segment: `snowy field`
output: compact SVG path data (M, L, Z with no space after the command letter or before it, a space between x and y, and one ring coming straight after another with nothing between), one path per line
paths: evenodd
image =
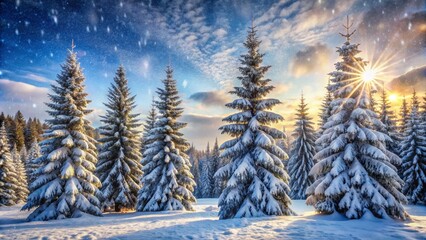
M291 217L271 217L244 219L218 220L217 199L199 199L194 212L184 212L136 213L106 214L102 217L87 216L77 219L69 219L44 222L24 222L29 212L19 212L20 206L0 208L0 239L245 239L346 239L426 239L426 206L406 206L412 217L412 221L402 222L391 220L380 220L373 217L366 217L361 220L349 220L337 215L324 216L316 215L312 208L306 206L304 201L293 201L293 209L300 215Z

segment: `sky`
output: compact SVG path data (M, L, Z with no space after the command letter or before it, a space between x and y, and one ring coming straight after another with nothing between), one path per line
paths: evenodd
M329 75L338 59L336 48L346 40L339 35L348 16L356 31L352 38L352 43L359 43L360 55L377 70L377 77L384 81L396 110L403 95L409 95L414 87L421 94L426 91L426 0L347 0L343 1L333 0L300 1L290 0L275 1L255 0L251 1L233 0L202 1L198 0L158 1L43 1L5 0L0 3L1 26L0 39L0 112L14 114L19 108L26 117L48 118L44 102L48 101L47 94L61 68L60 64L64 62L72 40L86 78L86 89L92 102L89 107L94 110L88 117L96 128L101 124L99 116L105 113L106 94L117 68L121 64L125 67L132 93L136 95L137 111L144 121L157 87L161 87L161 80L165 78L165 68L169 63L174 69L174 77L177 81L185 112L180 120L189 123L183 131L188 141L201 148L218 137L220 143L227 137L220 134L221 119L232 111L223 106L235 98L227 92L238 83L239 56L247 51L243 45L249 27L252 23L257 26L258 36L262 41L260 48L265 55L263 64L272 66L266 76L272 80L272 84L276 87L271 96L283 102L273 110L284 116L285 120L278 127L286 127L286 131L291 131L294 121L295 110L302 92L307 100L311 116L316 120Z

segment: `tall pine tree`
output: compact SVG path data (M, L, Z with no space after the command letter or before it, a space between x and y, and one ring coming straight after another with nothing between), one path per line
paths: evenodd
M270 83L271 79L263 79L270 66L261 66L264 54L259 52L260 42L257 37L255 27L252 26L248 32L248 36L244 44L247 49L247 54L241 56L241 65L239 69L241 74L238 78L243 86L235 87L230 93L240 97L225 106L240 111L222 119L230 124L221 127L222 134L229 134L233 139L221 144L222 153L220 158L229 158L231 162L224 166L216 173L217 177L227 179L227 185L219 199L220 210L219 215L220 219L251 217L258 217L268 215L292 215L293 211L290 208L291 201L289 197L288 176L281 161L289 156L278 146L276 140L284 137L282 132L272 127L271 123L276 123L283 120L282 116L270 111L275 105L280 104L279 100L265 97L275 88Z
M313 158L316 153L315 148L315 132L313 126L312 118L308 114L308 107L302 94L298 110L297 109L295 129L293 135L295 139L292 144L291 155L288 165L288 172L290 176L290 190L291 188L290 197L293 199L306 199L305 191L313 182L313 178L309 176L309 173L314 164Z
M426 133L424 130L424 125L422 126L417 96L416 96L414 91L411 111L405 127L406 131L404 135L404 139L401 143L401 156L402 160L401 171L402 177L405 183L403 188L403 192L407 197L410 202L415 204L420 202L426 204Z
M37 160L41 155L41 150L39 145L37 141L35 140L34 140L29 150L26 162L26 168L27 178L30 194L32 191L32 184L36 179L36 172L40 165L37 161Z
M104 104L107 108L106 114L100 119L103 124L100 128L100 133L102 137L99 141L102 145L99 152L96 173L102 183L101 190L105 199L104 207L110 207L114 206L116 212L120 212L122 208L133 209L136 204L137 194L140 188L139 178L142 173L140 163L139 163L141 156L139 148L140 144L139 131L136 130L140 125L137 118L138 114L134 114L135 104L135 96L131 96L130 91L123 66L120 66L117 71L114 80L109 89L108 94L108 102Z
M349 32L349 18L347 28L347 34L340 34L346 38L345 43L337 51L343 60L335 64L336 70L330 74L332 83L331 88L334 98L331 104L333 108L332 115L325 125L325 130L317 142L326 147L316 154L314 158L318 161L310 172L317 179L307 190L307 204L314 206L318 212L330 214L336 211L351 219L357 219L368 213L384 218L388 216L395 218L406 219L406 213L401 205L407 200L399 190L403 182L399 177L393 164L400 164L400 159L385 148L385 141L390 137L373 129L380 123L377 116L371 109L370 103L369 82L365 81L358 75L367 63L357 56L359 44L350 44L350 38L355 31Z
M45 140L40 143L43 155L35 161L41 165L35 173L35 180L32 184L33 192L29 195L27 203L23 206L23 210L28 210L36 208L28 217L28 221L39 220L47 220L77 217L83 212L94 215L101 215L99 198L101 194L97 188L101 186L99 179L94 175L97 159L95 140L88 136L87 132L90 122L84 117L92 111L87 109L88 102L84 82L85 78L76 56L73 45L67 56L66 62L62 66L62 71L57 77L56 84L51 86L54 94L49 94L50 102L46 105L51 109L47 111L51 118L47 120L49 126L44 135Z
M144 174L142 178L142 189L139 191L137 209L139 211L189 210L193 209L192 205L195 201L193 194L195 182L190 171L191 166L188 156L184 153L190 146L188 142L184 139L180 130L186 126L186 123L176 121L183 114L183 109L179 107L181 102L176 85L176 81L173 77L173 69L169 66L166 70L167 77L163 80L164 88L158 88L157 92L159 100L155 102L160 115L155 123L155 128L150 131L147 139L153 142L146 146L142 162Z
M3 122L0 129L0 206L10 206L16 204L18 201L17 193L19 187L18 184L18 176L17 176L14 162L10 153L8 140L4 122Z

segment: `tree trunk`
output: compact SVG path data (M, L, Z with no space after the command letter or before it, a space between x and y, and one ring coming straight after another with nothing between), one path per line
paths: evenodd
M115 212L121 212L121 206L119 204L115 204Z

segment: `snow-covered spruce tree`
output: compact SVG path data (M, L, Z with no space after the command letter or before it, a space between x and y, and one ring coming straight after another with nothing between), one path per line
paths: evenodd
M381 129L382 132L389 136L391 140L390 141L386 141L386 148L393 153L397 155L399 155L399 147L400 137L397 128L395 116L392 110L391 111L391 106L387 96L385 88L383 86L380 104L380 109L379 116L381 121L384 125L384 128Z
M141 153L143 154L146 149L145 145L146 146L152 143L152 140L149 139L149 132L153 129L155 128L155 124L157 117L157 112L156 107L154 103L155 100L153 98L153 102L150 110L147 116L147 118L143 126L143 130Z
M39 145L36 139L35 138L28 152L28 154L26 162L26 170L27 176L28 186L33 186L32 185L32 184L35 180L35 174L36 170L40 167L40 164L36 161L41 155L41 150ZM29 187L30 192L32 192L32 191L31 187Z
M293 135L295 139L292 144L291 155L288 164L288 171L290 178L290 190L291 188L290 197L293 199L306 199L305 191L313 182L313 178L309 174L310 171L314 164L313 158L316 153L315 148L315 132L313 126L312 118L308 114L308 107L302 94L300 103L298 109L297 109L295 129Z
M16 201L16 203L22 203L26 201L29 192L28 189L27 179L26 172L24 164L23 159L21 159L21 155L18 151L17 146L18 145L14 144L11 151L12 160L13 160L14 167L17 183L17 187L15 191ZM22 147L25 148L25 146Z
M426 204L426 137L424 127L421 123L421 117L418 111L418 105L415 104L417 98L414 93L413 98L414 99L408 121L406 122L404 138L401 144L401 156L402 160L401 171L402 177L405 183L402 191L407 197L410 202L415 204L420 202Z
M103 207L114 207L116 212L120 212L122 208L131 209L135 208L137 198L137 194L140 189L140 184L139 179L142 174L140 162L141 157L140 150L140 140L139 136L140 132L137 129L140 125L137 118L138 114L134 114L135 104L135 96L131 96L130 91L123 66L120 66L117 71L114 80L109 89L108 94L108 102L104 104L107 108L105 116L101 116L102 127L99 127L102 138L98 140L102 144L99 151L96 173L102 183L101 191L104 197Z
M336 70L330 74L332 83L330 87L333 93L334 99L331 104L333 108L332 115L325 125L325 130L317 142L327 147L323 149L314 156L317 162L311 170L311 174L317 179L307 190L307 204L315 207L318 212L329 214L335 212L342 214L351 219L361 218L365 214L372 214L377 217L385 218L389 216L393 218L405 219L407 215L402 205L407 200L400 191L403 182L399 177L393 164L400 164L400 158L386 149L385 141L390 138L385 134L374 130L375 125L380 122L376 114L371 110L368 87L361 84L369 84L356 77L357 69L362 72L361 67L366 65L362 58L355 56L360 52L358 48L359 44L350 44L350 38L355 31L351 33L347 24L347 34L340 34L346 38L345 43L337 51L343 60L335 64Z
M103 197L98 189L101 185L98 178L94 175L97 159L95 140L87 135L90 122L84 117L92 111L87 109L88 102L84 84L85 79L73 49L69 51L66 61L62 66L62 72L57 76L56 85L51 85L53 93L49 95L51 101L46 105L51 109L47 111L51 118L45 121L50 125L43 135L44 139L40 144L43 155L34 162L41 165L34 174L35 181L30 185L33 192L29 195L27 203L23 206L23 210L37 209L29 215L28 220L47 220L77 217L83 212L94 215L101 216L99 197Z
M325 96L322 102L320 112L319 119L320 119L318 124L317 137L321 136L325 129L324 127L327 122L329 118L332 114L332 110L331 103L333 99L333 95L331 91L330 90L330 81L329 81L326 88L327 91ZM326 146L323 146L317 145L316 148L317 151L319 151Z
M221 158L230 158L230 162L218 170L215 176L229 180L219 199L219 219L250 217L258 217L268 215L291 215L295 213L290 209L291 200L288 195L289 191L288 182L289 177L284 168L282 160L288 157L282 149L276 145L276 140L283 138L283 132L271 127L271 123L276 123L283 120L282 116L270 111L274 105L280 104L279 100L265 97L275 88L270 83L271 79L263 79L270 66L262 66L263 56L259 51L260 42L257 37L255 27L252 26L248 32L248 36L244 44L248 51L247 54L240 56L242 65L239 69L241 74L238 78L243 86L235 87L230 93L240 97L225 106L240 111L223 119L230 124L221 127L222 134L229 134L233 139L221 144Z
M10 153L8 140L4 122L3 122L0 129L0 206L10 206L16 204L18 201L16 194L17 189L19 188L16 173L15 166L14 162Z
M193 192L195 184L190 169L191 165L185 151L189 148L190 144L184 139L180 130L187 125L176 120L183 114L183 109L179 107L181 102L176 85L176 80L173 79L173 69L169 66L166 70L167 77L163 80L164 88L158 88L157 92L159 100L155 101L159 114L154 128L149 132L148 139L153 142L148 144L142 158L143 172L142 183L142 187L138 195L137 211L191 210L193 209L192 204L196 201Z
M213 198L214 183L215 165L213 161L214 161L211 154L210 147L209 143L208 142L204 158L202 159L203 163L202 167L203 167L201 174L202 194L203 198Z
M213 176L212 174L213 180L213 193L212 197L217 198L219 197L224 187L224 183L222 179L218 178L215 178L214 175L218 170L221 166L221 162L220 155L219 147L217 138L216 137L215 143L212 150L211 155L211 160L213 167L212 166L213 172Z
M400 135L404 135L406 131L406 127L409 117L409 108L406 99L405 94L402 100L402 104L400 110L399 130Z

